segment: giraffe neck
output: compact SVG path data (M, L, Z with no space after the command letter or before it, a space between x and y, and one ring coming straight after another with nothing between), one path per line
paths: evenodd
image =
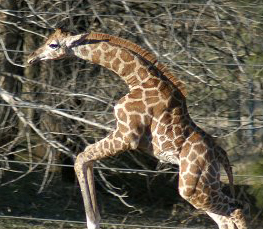
M83 59L93 63L98 64L114 72L122 78L130 88L137 86L146 81L149 77L153 77L152 76L147 69L147 67L140 60L136 55L129 50L112 44L106 41L99 41L97 42L84 44L73 48L74 54L79 57Z
M183 83L167 70L165 66L157 62L156 57L139 46L127 40L107 34L102 34L92 33L87 36L85 40L80 43L75 45L72 49L74 55L93 63L101 65L111 70L121 77L127 84L131 88L147 83L148 79L157 78L168 82L179 90L185 95L185 89Z

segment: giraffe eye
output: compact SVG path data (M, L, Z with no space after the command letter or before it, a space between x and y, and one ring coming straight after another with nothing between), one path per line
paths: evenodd
M53 49L56 49L60 47L58 44L50 44L49 47Z

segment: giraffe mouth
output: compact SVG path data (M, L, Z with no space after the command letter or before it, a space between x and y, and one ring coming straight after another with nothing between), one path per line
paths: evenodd
M45 55L41 54L40 55L35 53L36 52L34 52L30 54L27 61L28 64L32 64L36 63L40 61L46 60L48 59Z
M35 59L28 59L27 63L28 61L28 64L33 64L39 62L39 59L33 58Z
M28 58L27 62L29 63L27 64L33 64L38 62L42 59L37 56L32 55L35 53L32 53Z
M33 64L44 60L48 60L48 58L44 57L34 56L36 57L29 57L27 61L29 65L30 64Z

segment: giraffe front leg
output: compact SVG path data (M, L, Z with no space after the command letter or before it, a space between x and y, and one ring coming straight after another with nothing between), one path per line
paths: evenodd
M87 147L84 151L78 155L74 165L75 170L80 186L84 204L86 214L87 222L87 229L99 229L99 225L100 217L97 203L96 199L94 182L93 173L93 162L104 158L109 156L113 156L120 152L122 152L126 150L135 148L137 145L139 137L128 133L124 134L117 129L111 134L107 137L96 143Z
M96 219L99 223L100 219L100 215L97 202L96 195L94 179L93 166L93 162L91 162L89 167L88 165L87 168L87 177L89 189L91 197L91 200L93 208L94 214L95 212Z
M99 222L100 218L96 200L94 183L93 172L93 161L87 161L83 156L84 153L80 153L82 154L79 154L75 162L74 168L80 185L83 200L85 209L87 226L88 229L99 229Z

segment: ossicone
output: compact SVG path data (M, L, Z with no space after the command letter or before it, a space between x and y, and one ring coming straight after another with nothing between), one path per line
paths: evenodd
M75 35L77 34L75 30L70 28L70 23L69 19L64 19L66 20L63 20L57 23L57 25L55 27L55 31L60 30L60 32L66 34Z

